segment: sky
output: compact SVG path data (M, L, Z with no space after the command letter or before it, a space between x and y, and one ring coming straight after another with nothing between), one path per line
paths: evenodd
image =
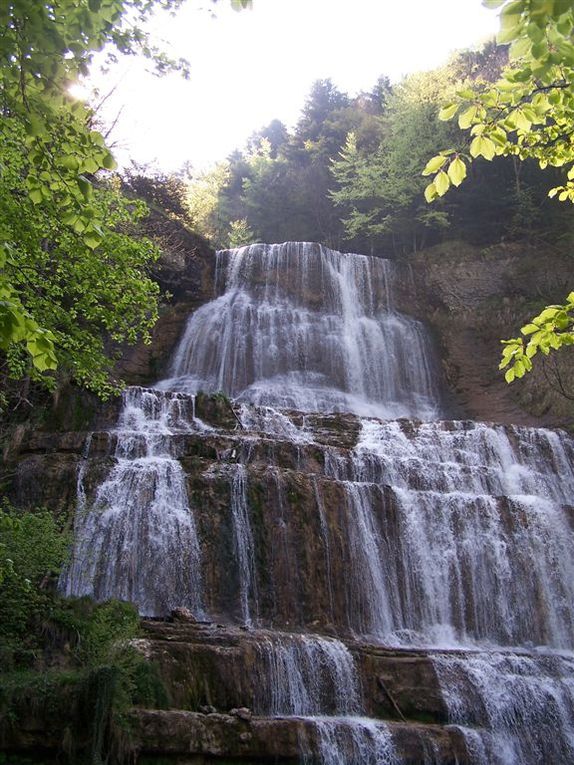
M482 7L481 0L253 0L253 10L236 13L225 0L213 5L207 0L187 0L174 18L158 13L151 26L152 34L172 56L187 58L191 64L191 78L186 81L176 74L159 78L147 72L145 62L132 58L120 62L104 75L94 70L87 85L99 89L99 100L107 96L97 113L109 133L116 157L124 168L133 161L163 172L176 171L188 162L198 173L244 145L249 135L277 117L291 128L296 122L314 80L330 77L337 87L351 95L371 89L380 75L387 75L394 83L410 72L428 70L445 63L453 50L475 46L495 34L498 25L497 14Z

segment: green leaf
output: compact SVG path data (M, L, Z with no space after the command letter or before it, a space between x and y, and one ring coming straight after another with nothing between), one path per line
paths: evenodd
M28 114L28 119L25 126L26 132L29 136L33 136L35 137L46 133L46 126L44 121L37 115L33 113Z
M511 368L506 371L505 375L505 379L507 383L510 383L514 381L515 377L515 373L513 368Z
M470 146L470 154L474 157L482 156L489 161L492 160L495 155L495 146L492 140L483 136L475 137Z
M535 44L541 42L544 38L545 34L544 29L540 28L537 24L533 23L528 24L526 31L528 38Z
M453 117L456 112L458 108L458 104L451 104L441 108L438 114L439 120L444 121L448 121Z
M501 45L503 44L512 43L518 36L520 32L519 17L511 17L512 19L516 19L516 23L513 27L509 26L504 29L500 29L496 36L496 42Z
M511 45L509 53L511 59L516 60L528 55L531 51L532 43L529 38L520 38Z
M73 171L77 171L79 167L79 163L77 158L73 155L65 155L60 157L59 162L65 169Z
M91 249L96 249L101 243L101 237L94 233L88 233L83 236L83 239L86 245Z
M42 202L43 200L43 196L42 192L40 188L34 188L36 189L32 189L29 193L29 196L31 200L34 204L38 204Z
M73 226L76 221L77 221L79 216L78 215L75 211L72 211L62 216L62 222L66 225Z
M572 5L571 0L554 0L553 16L556 18L562 15L568 13L572 9Z
M471 126L476 116L478 111L478 107L476 105L472 105L459 115L458 122L460 129L466 129Z
M538 331L539 327L535 324L530 324L524 325L521 329L522 334L526 335L531 334Z
M425 189L424 194L427 203L430 203L436 199L438 195L436 187L434 182L428 185Z
M107 153L103 158L102 163L103 167L108 170L112 170L116 169L117 165L116 161L111 153Z
M427 176L436 172L444 165L447 160L446 156L437 155L429 160L426 165L422 173L423 176Z
M561 308L551 306L544 309L534 321L542 323L554 318L559 312Z
M93 189L92 185L88 179L83 176L79 176L77 182L79 188L85 199L87 199L91 196Z
M465 163L457 156L450 164L448 170L448 175L450 180L454 186L458 187L466 177L467 171Z
M443 196L448 190L450 186L450 182L449 177L446 172L440 171L437 175L434 182L436 192L439 196Z

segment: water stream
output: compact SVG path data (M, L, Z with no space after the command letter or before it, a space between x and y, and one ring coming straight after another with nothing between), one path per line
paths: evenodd
M201 618L206 612L205 571L214 547L198 533L197 509L191 506L180 452L182 438L212 438L213 432L195 416L195 393L222 391L233 398L243 429L234 434L233 458L204 473L227 483L229 502L219 527L229 531L229 553L237 570L236 602L229 616L245 624L272 627L275 619L305 630L304 604L314 596L305 581L323 570L324 602L330 629L378 644L440 648L433 661L451 723L465 737L469 761L478 765L539 765L574 762L574 536L574 446L571 438L560 431L441 420L446 415L432 342L423 324L398 312L393 305L394 266L386 260L338 253L313 244L257 245L218 253L218 294L189 318L167 377L153 390L127 389L117 427L110 435L108 462L94 488L85 462L79 475L74 555L61 583L67 594L132 600L147 616L161 616L182 605ZM259 658L272 685L261 687L257 712L299 717L310 722L301 740L301 761L331 765L401 765L386 724L364 717L356 670L344 643L310 634L261 642ZM327 443L309 413L352 413L361 417L352 449ZM307 521L318 537L311 564L303 559L293 496L303 494L309 481ZM285 581L270 584L300 596L301 604L287 599L269 609L264 580L280 570ZM249 500L250 481L264 487L257 515ZM274 517L272 537L265 537L261 514ZM268 450L268 465L256 464L258 445ZM272 552L268 569L260 568L268 547ZM281 462L294 452L296 456L288 470Z

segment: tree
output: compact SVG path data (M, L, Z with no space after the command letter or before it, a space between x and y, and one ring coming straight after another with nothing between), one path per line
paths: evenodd
M246 219L243 219L231 221L229 237L229 246L232 248L239 247L253 243L256 238Z
M112 204L109 190L99 193L95 177L116 167L102 134L94 130L91 110L69 96L69 86L79 75L86 74L94 53L106 48L110 54L141 54L152 61L158 73L177 69L187 76L187 62L171 60L153 45L143 26L157 7L172 12L182 0L13 0L0 5L0 161L2 169L0 196L0 348L7 356L11 373L27 372L28 363L21 358L15 363L19 348L26 348L34 375L56 369L59 360L66 359L74 376L85 384L87 368L76 355L71 337L44 307L52 303L55 317L64 306L90 336L89 324L98 316L91 337L100 342L103 328L117 339L131 340L146 332L155 315L157 294L146 273L157 253L148 243L123 240L122 254L124 290L115 284L125 299L115 304L105 284L86 277L111 260L110 246L117 243L115 226L126 226L116 189ZM72 264L84 264L83 303L91 308L83 313L79 291L66 294L60 277ZM232 0L232 6L239 10L250 5L250 0ZM128 296L137 301L149 300L148 306L125 303ZM108 216L110 203L119 216ZM134 322L129 326L123 315L129 315ZM91 386L101 389L101 378Z
M148 240L136 236L137 223L146 212L145 204L136 200L129 200L121 194L119 181L100 182L91 190L89 206L94 217L101 221L102 238L95 249L85 242L90 232L85 235L60 218L51 200L32 201L26 187L28 157L22 153L23 130L5 138L0 155L4 165L4 172L0 174L0 205L3 215L3 224L11 239L4 247L9 254L5 270L20 304L42 329L39 335L26 338L27 352L22 342L14 342L6 350L1 366L9 378L37 380L49 387L55 386L56 377L43 374L45 368L53 368L51 363L38 364L45 353L48 362L55 360L40 340L47 335L57 350L60 378L67 376L104 397L118 388L108 373L112 362L107 351L107 339L134 342L139 336L148 339L150 330L156 319L159 287L148 275L149 267L159 255L158 249ZM35 366L29 368L28 353L35 355ZM54 139L54 150L60 149Z
M376 150L361 151L353 134L348 137L345 147L331 168L339 188L330 193L334 203L346 212L344 222L347 238L354 239L368 238L371 250L390 239L395 254L414 251L426 245L429 232L439 230L449 225L449 214L443 209L429 212L428 207L420 201L423 183L416 180L428 154L446 141L450 141L453 130L435 121L440 100L452 85L447 69L430 73L411 75L395 88L393 93L387 95L386 108L379 122L379 143Z
M303 108L302 115L297 126L297 134L302 142L318 140L322 132L324 122L328 119L333 112L349 106L349 97L337 88L330 79L315 81Z
M274 119L265 127L251 135L248 140L246 147L249 154L254 153L258 151L262 140L265 139L269 142L270 150L270 155L274 160L289 141L289 134L286 126L279 119Z
M230 219L225 208L223 193L231 179L230 163L225 161L217 164L212 170L204 172L190 185L187 201L192 224L199 233L209 239L215 247L221 248L227 246L228 228Z
M550 189L548 196L574 203L574 143L571 138L574 121L574 9L570 0L483 0L488 8L501 8L498 42L509 44L510 65L495 82L475 83L473 87L459 92L456 100L442 108L440 118L451 121L457 114L459 127L470 132L469 144L461 151L446 150L429 160L423 174L435 176L424 192L429 203L445 194L451 185L459 186L466 177L468 163L480 157L490 161L496 156L512 156L521 161L533 158L543 170L550 166L565 169L566 176L561 184ZM508 383L532 370L532 360L539 351L546 355L565 346L574 345L574 291L562 305L548 306L521 329L522 336L503 341L504 346L500 368L506 369L505 378Z

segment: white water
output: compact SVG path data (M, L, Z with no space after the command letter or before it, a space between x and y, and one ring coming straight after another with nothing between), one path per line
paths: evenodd
M149 616L162 615L179 606L186 606L198 617L203 614L200 546L194 516L188 502L184 474L179 462L170 456L170 436L178 432L189 432L206 427L194 419L192 398L157 393L132 387L124 392L122 411L117 429L113 433L116 443L113 465L96 492L92 503L88 503L84 486L84 470L79 471L78 504L75 522L75 543L71 561L60 584L68 596L89 595L100 601L114 598L137 603L141 613Z
M239 574L239 590L242 622L249 627L252 623L251 602L255 605L255 617L257 617L257 590L255 570L255 549L247 499L247 471L242 464L233 465L233 471L231 479L231 510L234 548Z
M351 552L349 574L345 581L349 602L354 603L349 622L357 633L391 641L435 645L474 645L477 641L502 645L546 645L558 648L574 647L574 531L565 507L574 497L572 440L553 431L527 428L506 428L466 423L408 423L364 421L359 443L350 457L333 450L327 454L326 474L342 482L348 500L347 531Z
M429 348L431 340L422 324L393 310L390 298L393 267L389 261L358 255L345 255L311 243L288 243L281 245L255 245L218 253L218 270L222 277L222 294L196 311L190 318L172 364L171 379L161 382L165 388L190 392L222 391L239 401L306 411L342 411L381 417L415 416L424 419L436 418L441 410L439 389Z
M437 656L434 660L452 722L461 726L476 765L542 765L574 762L574 658L555 655L528 656L493 652L462 657L452 656Z
M270 636L258 644L258 652L260 659L260 673L265 682L258 690L259 700L256 706L258 713L277 716L292 715L304 716L325 714L358 715L361 710L361 695L353 659L345 645L338 640L307 635L292 635Z
M344 644L337 640L312 636L283 634L260 641L258 648L260 659L260 676L263 681L258 689L259 699L256 705L256 712L278 716L295 716L304 718L306 724L300 740L304 763L319 763L323 765L398 765L390 733L385 723L361 716L362 703L357 674L352 656ZM312 732L310 742L308 727Z
M397 757L388 728L382 723L373 719L357 717L325 717L313 719L315 738L314 746L310 747L305 737L302 742L304 764L319 762L323 765L400 765Z

